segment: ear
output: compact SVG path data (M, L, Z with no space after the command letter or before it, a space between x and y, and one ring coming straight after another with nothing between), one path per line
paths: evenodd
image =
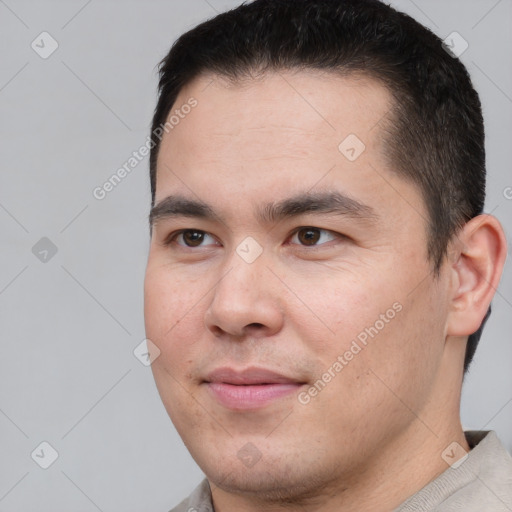
M451 267L451 300L447 323L447 334L454 336L467 336L473 334L480 326L487 311L500 279L507 253L507 244L502 226L496 218L490 215L484 214L473 218L461 229L453 245L454 249L449 259Z

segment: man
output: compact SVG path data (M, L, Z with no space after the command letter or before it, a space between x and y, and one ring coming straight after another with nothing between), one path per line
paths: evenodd
M209 20L180 37L160 66L159 101L153 118L151 241L145 284L145 330L156 357L152 367L158 389L172 422L207 479L174 511L390 511L429 510L512 511L512 460L493 432L463 432L459 413L462 376L470 363L504 265L507 245L498 219L482 213L485 191L484 131L479 99L462 64L444 48L439 38L407 16L375 0L257 0Z

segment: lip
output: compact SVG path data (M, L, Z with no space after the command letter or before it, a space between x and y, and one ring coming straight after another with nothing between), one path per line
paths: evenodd
M296 379L281 374L268 369L252 367L241 370L236 370L232 368L224 367L219 368L208 374L204 382L212 396L222 405L230 409L241 410L258 409L297 392L304 383Z

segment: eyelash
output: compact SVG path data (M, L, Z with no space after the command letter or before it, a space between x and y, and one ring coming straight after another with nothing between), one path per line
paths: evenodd
M194 249L202 247L201 245L197 246L189 246L185 244L179 244L175 241L177 237L187 232L200 233L211 236L208 232L199 229L187 228L189 229L184 229L174 232L167 236L163 243L164 246L168 246L175 244L186 249ZM296 235L303 230L314 230L327 233L334 237L336 239L348 239L348 237L342 234L329 230L312 226L303 226L296 229L290 234L289 238ZM308 248L318 248L323 246L329 242L325 242L318 245L311 245L293 244Z

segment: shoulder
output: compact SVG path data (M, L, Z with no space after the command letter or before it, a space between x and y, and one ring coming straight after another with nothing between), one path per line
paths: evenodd
M512 510L512 458L498 438L494 431L466 431L465 435L469 445L472 449L460 464L449 468L399 507L395 512L424 511L448 512L464 510L466 512L480 512L484 510L491 512L506 512Z
M169 512L214 512L211 497L210 487L207 479L205 478L194 490L191 494Z

